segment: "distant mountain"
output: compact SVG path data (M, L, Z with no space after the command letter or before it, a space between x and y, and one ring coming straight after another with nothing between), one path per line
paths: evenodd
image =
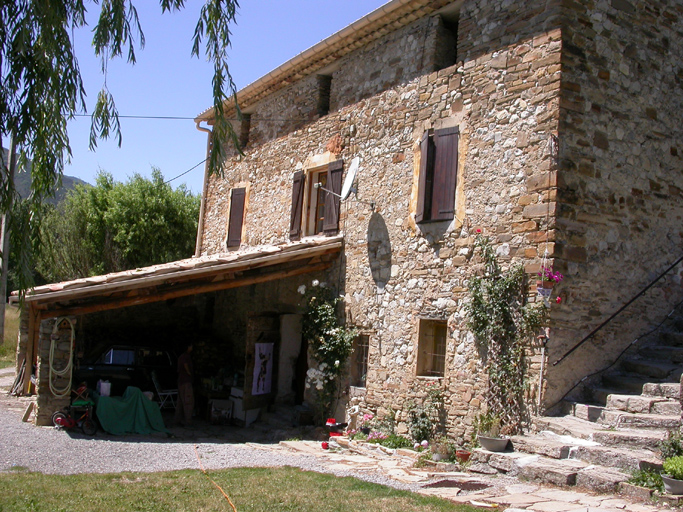
M76 177L64 175L62 178L62 185L58 188L54 197L47 200L48 203L56 205L64 199L70 190L74 189L78 185L87 185L88 183ZM21 197L25 198L29 196L31 182L30 173L25 171L24 169L19 169L15 174L15 186ZM3 147L3 157L7 163L8 160L8 150Z

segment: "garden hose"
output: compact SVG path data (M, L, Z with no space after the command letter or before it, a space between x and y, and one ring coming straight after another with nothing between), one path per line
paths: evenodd
M50 352L49 357L49 387L54 396L58 398L64 398L69 397L71 393L72 377L72 367L75 332L74 324L67 316L62 319L57 318L53 327L51 338ZM71 335L69 345L69 355L67 364L63 369L59 370L55 369L54 364L54 354L56 343L59 339L56 335L57 331L62 320L66 320L70 323ZM62 377L67 378L68 382L66 386L62 388L57 388L53 381L53 377Z

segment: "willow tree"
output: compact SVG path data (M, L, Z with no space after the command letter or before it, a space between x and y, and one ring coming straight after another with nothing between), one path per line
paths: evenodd
M24 291L32 285L31 271L37 244L42 202L53 194L61 182L65 162L72 158L66 123L77 114L86 113L84 88L73 43L74 30L85 26L86 6L95 5L101 10L93 32L92 46L95 54L101 59L104 82L92 114L90 145L92 150L100 139L115 136L121 144L120 126L115 101L106 86L107 61L125 57L130 65L136 62L136 49L144 48L145 38L132 0L0 0L0 67L2 71L0 86L0 146L11 137L18 150L18 169L31 160L31 193L27 199L19 200L5 161L1 163L0 190L0 208L4 214L9 213L12 243L19 251L20 257L15 270L20 288ZM227 51L230 46L230 24L234 22L238 0L205 0L196 26L190 51L191 55L197 57L203 52L214 68L213 97L216 115L213 133L217 140L237 140L230 124L223 116L223 105L226 100L235 98L236 89L228 68ZM184 9L185 0L158 0L162 13ZM213 144L210 165L211 172L218 169L221 156L221 144Z

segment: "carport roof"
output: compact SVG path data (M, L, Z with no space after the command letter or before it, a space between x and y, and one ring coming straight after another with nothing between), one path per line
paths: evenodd
M344 238L339 237L313 237L280 245L268 245L248 248L240 251L202 256L153 266L35 287L27 293L25 299L31 307L40 310L43 318L68 314L80 314L135 305L269 281L329 268L334 258L341 250ZM17 297L19 292L13 291L12 296Z

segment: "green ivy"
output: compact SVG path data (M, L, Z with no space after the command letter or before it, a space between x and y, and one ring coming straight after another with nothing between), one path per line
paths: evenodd
M312 382L317 391L318 409L322 421L333 412L336 403L340 380L353 349L353 341L357 334L357 329L349 329L341 325L337 312L337 306L343 301L331 288L320 285L314 282L314 286L309 287L306 297L306 308L303 318L302 333L307 342L313 358L318 364L318 368L309 370L309 386Z
M525 349L533 334L537 333L542 326L548 309L543 303L531 304L526 303L527 293L526 276L522 265L514 265L504 271L499 263L494 248L487 237L478 235L473 246L479 250L484 263L484 275L473 277L469 283L470 301L466 305L467 327L473 334L480 356L487 367L489 379L489 390L487 402L489 412L501 419L507 433L519 431L525 418L524 396L527 389L525 356Z

